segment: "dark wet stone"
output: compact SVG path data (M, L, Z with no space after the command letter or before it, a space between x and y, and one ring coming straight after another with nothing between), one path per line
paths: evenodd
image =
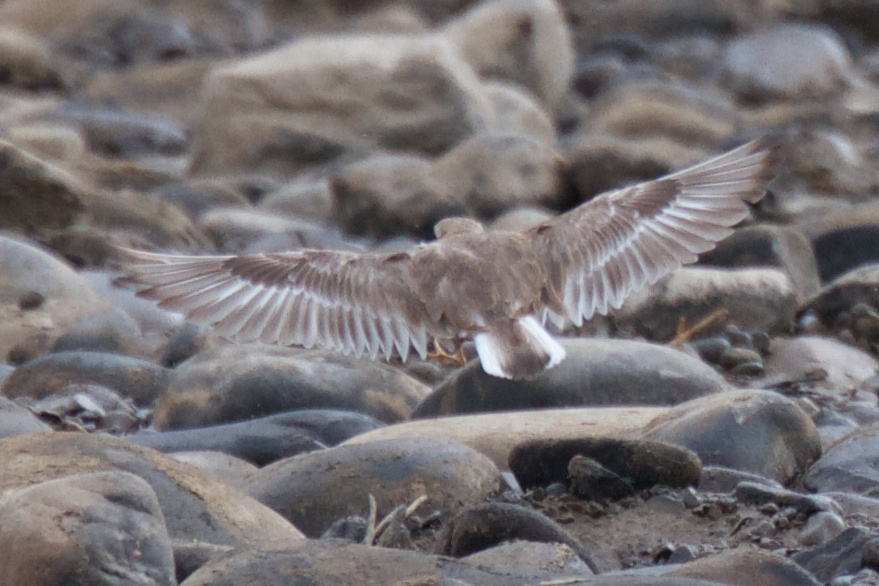
M824 583L839 575L856 573L862 567L862 552L865 545L873 536L862 528L853 527L846 530L831 541L793 555L792 559L811 573L819 580Z
M332 523L320 537L320 539L342 539L358 543L362 543L367 535L367 521L363 517L357 516L350 516L339 519Z
M445 520L464 508L499 493L502 482L499 470L487 457L464 445L446 440L422 438L404 438L341 446L304 454L276 462L251 475L248 494L280 513L309 536L317 537L339 518L352 515L366 516L368 508L368 494L376 498L378 515L383 516L399 505L407 505L417 496L423 494L430 500L422 506L434 506Z
M538 583L565 578L583 579L582 575L529 570L483 568L466 562L418 552L353 544L336 540L310 540L299 547L273 550L243 550L214 560L193 574L180 586L220 586L251 583L269 586L337 586L341 584L357 584L361 586L380 586L412 584L426 584L438 586L531 586ZM683 578L643 577L596 577L587 583L592 586L721 586L715 582Z
M167 368L173 368L202 351L210 347L210 335L205 329L194 324L187 322L176 332L165 347L158 363Z
M879 261L876 252L879 241L879 205L871 202L859 205L848 211L826 216L804 228L805 233L812 243L822 281L826 283L838 278L850 271Z
M520 540L550 543L562 543L569 546L589 567L593 573L598 573L592 558L582 544L559 525L538 511L518 505L506 503L490 503L472 507L460 513L445 526L436 546L437 553L459 557L467 556L510 540Z
M872 263L843 274L827 285L799 308L798 315L801 323L804 316L811 315L817 318L824 330L836 331L840 328L848 328L857 341L866 345L879 339L879 320L874 313L879 306L879 265ZM855 320L856 307L873 313L873 318L861 328Z
M39 357L18 367L6 380L0 390L3 395L12 398L25 397L33 399L41 399L58 392L73 383L102 385L132 400L138 405L143 406L151 405L165 390L169 383L169 372L156 364L143 360L120 355L94 352L62 352Z
M165 452L188 450L216 450L241 458L260 466L291 456L335 445L353 436L381 427L381 423L367 415L354 412L316 409L289 412L236 423L173 431L151 432L141 432L127 437L133 442Z
M44 432L51 431L51 427L41 421L29 410L20 406L4 397L0 397L0 438L31 433Z
M417 417L509 410L579 406L674 405L693 398L725 390L729 387L714 370L705 364L681 352L659 345L633 341L576 338L560 340L567 352L567 358L559 365L530 380L514 381L486 375L477 360L471 363L440 386L418 406L413 415Z
M604 467L629 481L636 491L659 484L675 487L683 487L697 483L701 472L701 463L696 455L689 450L661 442L604 438L578 438L569 440L533 440L517 445L511 453L509 465L522 487L545 486L553 482L565 482L569 475L569 464L575 456L580 455L594 460Z
M803 479L804 485L810 490L821 492L836 491L850 492L874 497L879 495L879 441L879 423L859 429L838 441L826 451L824 455L812 465Z
M766 477L735 469L718 466L704 466L702 472L698 485L701 490L720 493L734 491L740 483L745 482L760 484L765 485L770 488L780 489L783 486L777 481Z
M578 454L571 459L568 467L570 491L574 496L586 500L598 501L608 499L615 500L634 495L634 491L631 482L606 468L596 461Z
M202 541L222 545L242 546L264 544L278 539L290 545L303 539L302 534L275 513L222 482L199 470L160 453L108 435L56 432L49 434L34 434L0 439L0 469L6 471L0 477L0 491L21 488L35 483L78 474L109 471L129 472L145 480L156 494L169 534L172 538Z
M147 482L132 474L114 471L79 475L51 480L7 493L0 510L0 580L4 584L23 586L69 583L115 586L124 583L163 586L176 585L171 545L156 495Z
M699 355L703 360L713 363L719 363L724 353L731 347L731 343L726 337L718 336L700 339L689 342L689 344Z
M178 582L182 582L194 572L215 558L231 551L234 548L209 543L184 540L170 540L173 550L175 573Z
M738 500L744 503L760 506L771 502L782 508L790 507L805 515L826 511L832 511L839 507L832 499L819 495L812 495L802 494L780 488L771 487L764 484L745 481L738 484L735 489L735 495Z
M338 409L362 412L386 423L407 419L415 406L429 391L425 385L389 366L365 359L357 359L329 351L317 350L310 351L253 344L229 345L201 353L175 369L168 388L157 404L154 419L155 427L162 430L185 429L238 421L285 411L305 409Z
M796 291L803 297L808 297L817 292L821 285L817 264L810 242L801 232L788 227L765 224L740 228L729 237L718 243L714 250L701 254L698 263L720 267L737 268L752 266L774 266L783 269L790 279Z
M812 420L792 401L776 393L761 391L736 391L701 398L671 409L667 414L659 416L646 427L643 438L680 445L694 451L706 465L722 466L747 471L771 478L783 483L789 483L803 473L821 454L820 436Z

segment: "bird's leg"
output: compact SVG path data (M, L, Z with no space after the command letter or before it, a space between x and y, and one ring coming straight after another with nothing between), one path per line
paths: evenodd
M455 353L449 353L444 347L437 337L433 339L433 350L427 354L427 358L450 363L459 366L463 366L467 362L459 336L455 337L453 341L455 349Z

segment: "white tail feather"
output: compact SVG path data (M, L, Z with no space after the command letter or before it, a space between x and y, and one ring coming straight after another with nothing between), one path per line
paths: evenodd
M484 371L493 376L511 379L529 378L558 364L566 355L564 348L546 331L534 316L526 316L510 323L510 327L493 329L489 332L478 333L473 339Z

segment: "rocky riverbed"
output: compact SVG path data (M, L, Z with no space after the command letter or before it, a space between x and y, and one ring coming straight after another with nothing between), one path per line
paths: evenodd
M346 0L0 0L0 584L369 586L754 585L879 585L879 202L879 4L854 0L771 1ZM124 278L118 246L199 254L327 248L398 251L430 238L437 219L464 214L504 230L530 227L616 187L661 176L768 133L779 137L781 160L769 193L734 234L698 261L631 297L620 310L560 334L568 358L534 380L516 382L489 377L474 360L462 368L438 362L354 359L328 351L231 343L139 297Z

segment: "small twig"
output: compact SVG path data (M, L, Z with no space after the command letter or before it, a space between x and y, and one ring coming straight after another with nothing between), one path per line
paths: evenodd
M691 339L694 335L708 327L718 320L726 318L729 312L726 308L718 308L691 326L687 327L685 319L683 315L678 323L676 336L667 344L674 348L680 347Z

